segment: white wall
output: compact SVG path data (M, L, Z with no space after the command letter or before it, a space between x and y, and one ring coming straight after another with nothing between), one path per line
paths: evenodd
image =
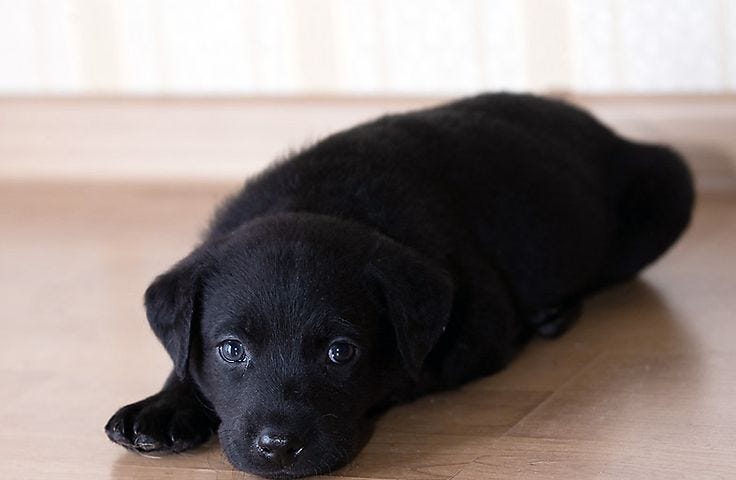
M736 0L182 0L0 0L0 94L28 93L121 94L356 94L452 94L491 89L569 89L586 92L720 92L736 90Z

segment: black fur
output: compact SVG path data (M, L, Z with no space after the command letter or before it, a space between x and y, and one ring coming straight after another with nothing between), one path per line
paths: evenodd
M584 295L633 276L671 246L689 222L693 199L692 179L683 161L669 148L624 141L585 112L560 102L527 95L484 95L417 112L388 116L331 136L258 175L218 211L203 242L192 254L154 281L145 294L148 320L174 361L174 372L160 393L118 411L105 428L111 440L138 451L178 451L199 445L217 429L224 451L235 467L269 477L294 477L327 472L347 463L368 439L374 418L385 408L433 390L450 388L503 367L534 332L547 336L559 335L575 319ZM332 364L326 353L335 339L357 346L357 355L345 365ZM247 352L243 362L227 363L218 354L218 345L229 338L242 342Z

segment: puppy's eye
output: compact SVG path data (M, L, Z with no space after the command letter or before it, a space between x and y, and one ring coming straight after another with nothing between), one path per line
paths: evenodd
M244 345L239 341L230 339L222 342L218 345L218 351L223 360L230 363L238 362L242 362L246 360L246 354Z
M331 344L327 352L329 360L333 363L340 365L348 363L355 357L356 351L356 347L350 343L342 341L338 341Z

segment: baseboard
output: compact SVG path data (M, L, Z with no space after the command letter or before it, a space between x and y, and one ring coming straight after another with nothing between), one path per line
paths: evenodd
M211 97L203 98L161 97L22 97L0 98L0 181L41 181L236 182L258 171L276 159L340 129L388 112L404 111L438 103L448 99L440 97ZM686 156L695 173L700 187L710 189L736 189L736 95L671 95L661 96L619 95L579 95L557 93L570 101L583 105L622 134L636 139L671 144Z

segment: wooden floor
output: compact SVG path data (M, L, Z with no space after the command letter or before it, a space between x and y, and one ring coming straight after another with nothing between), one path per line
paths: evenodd
M380 422L372 441L352 464L335 474L342 477L380 479L506 479L523 478L568 479L736 478L736 190L730 180L701 191L693 224L681 243L638 280L588 301L582 320L561 340L532 342L506 371L462 388L391 410ZM232 470L215 443L195 452L162 458L149 458L129 453L107 441L101 427L116 408L158 390L169 368L169 359L146 326L140 296L150 279L188 251L216 203L235 187L233 183L131 182L20 181L0 180L0 479L241 479L249 476Z

